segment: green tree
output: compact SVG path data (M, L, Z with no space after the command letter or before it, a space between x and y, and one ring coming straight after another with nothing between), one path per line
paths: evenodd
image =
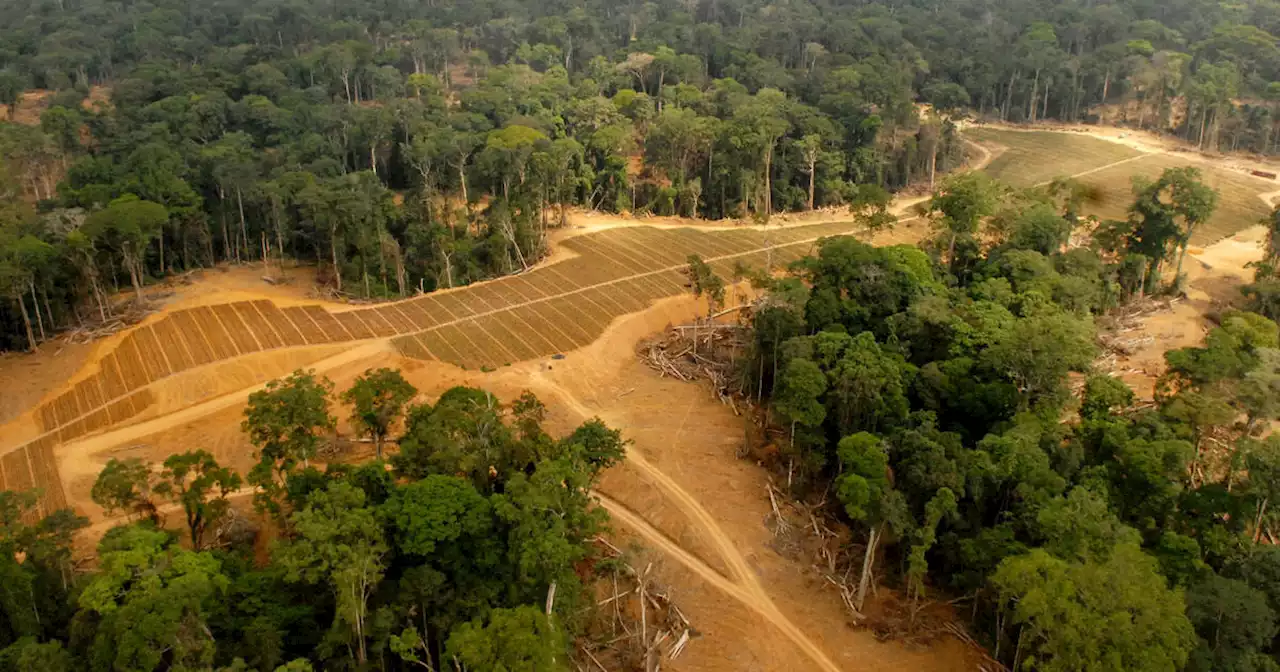
M91 490L91 499L109 515L122 511L149 518L156 522L160 520L159 512L153 500L154 489L152 467L138 458L129 458L122 460L113 457L99 474Z
M276 549L274 558L286 572L286 580L311 584L328 583L333 591L336 604L335 624L348 626L355 641L357 663L364 664L367 659L368 600L387 569L384 559L388 549L373 509L367 507L364 492L346 483L336 482L312 493L303 509L292 514L290 520L297 537Z
M356 380L352 387L342 394L342 401L352 406L351 422L358 428L373 437L378 461L382 459L383 445L391 426L401 414L405 405L417 394L417 390L405 380L398 370L382 368L375 370L368 370Z
M1177 255L1175 281L1180 275L1188 244L1195 231L1211 217L1217 206L1218 193L1203 183L1201 171L1194 167L1167 168L1156 181L1137 181L1134 186L1136 199L1130 210L1130 225L1132 229L1128 246L1130 250L1142 254L1151 259L1151 273L1158 273L1160 264L1171 255Z
M81 608L95 614L101 619L93 647L93 657L119 670L195 669L209 667L213 661L216 643L208 625L210 617L229 584L218 559L207 553L196 553L177 548L170 534L140 524L116 529L99 544L99 571L85 587L78 600Z
M1191 655L1187 670L1237 672L1275 669L1276 663L1266 653L1277 631L1276 615L1268 605L1265 593L1252 588L1245 582L1210 574L1205 580L1192 587L1187 595L1187 615L1200 638L1199 646Z
M313 373L298 370L286 378L269 381L263 390L252 393L249 397L241 427L258 451L258 462L249 473L247 481L261 489L258 505L278 512L279 503L273 501L280 493L290 472L300 463L306 467L321 443L320 432L334 429L336 421L329 411L329 397L333 384L326 378L317 379Z
M1075 562L1059 559L1040 549L1004 560L991 580L1006 608L1005 628L1017 625L1015 670L1032 669L1049 671L1093 669L1119 669L1149 671L1177 670L1186 664L1195 641L1195 633L1185 613L1182 592L1169 589L1157 570L1156 563L1135 544L1125 542L1113 548L1106 560Z
M42 643L38 643L34 638L24 637L0 651L0 668L14 672L71 672L81 668L73 655L57 640Z
M478 389L459 387L445 391L433 406L425 405L415 407L410 410L400 452L391 459L400 476L415 479L434 474L463 475L471 479L479 491L489 493L500 488L503 482L514 473L528 467L533 457L531 451L518 440L502 419L503 406L493 395Z
M183 507L193 549L198 551L203 547L205 534L208 529L217 527L230 510L228 496L238 490L242 482L241 477L231 469L220 466L211 454L203 450L198 450L172 455L165 460L159 483L152 488L156 494L172 499Z
M9 119L13 119L16 112L18 102L22 99L23 94L29 85L27 79L18 73L6 68L0 71L0 103L7 107Z
M895 514L889 512L900 499L892 490L889 474L888 458L880 438L865 432L844 437L838 444L837 452L841 465L841 472L835 482L837 496L849 518L868 525L868 538L855 601L855 608L862 608L873 570L878 545L885 525Z
M1092 323L1052 306L1044 306L1017 320L1007 329L994 333L994 341L982 354L983 361L994 370L999 371L1015 385L1020 393L1018 400L1022 409L1033 407L1039 401L1051 398L1060 393L1069 372L1085 372L1091 365L1096 352Z
M564 628L556 626L553 620L532 606L521 606L511 609L498 609L491 612L487 619L465 623L450 634L446 647L446 656L455 661L465 670L491 670L495 672L533 672L570 670L567 642Z
M698 254L691 254L688 259L688 265L685 272L695 297L706 296L708 301L708 317L714 315L724 303L725 297L725 282Z
M797 424L812 428L821 426L827 415L827 410L821 401L828 388L827 377L814 361L796 357L787 363L778 379L773 398L774 407L784 419L789 422L792 448L794 449Z
M146 274L144 266L146 251L151 242L161 235L163 226L170 216L165 207L158 203L139 199L135 196L127 195L113 201L104 209L90 215L82 227L90 239L115 251L120 255L138 299L142 301L142 284Z
M952 274L959 276L970 262L966 249L971 245L983 219L995 213L998 202L997 187L984 173L966 172L947 178L929 202L928 210L946 250L944 258Z

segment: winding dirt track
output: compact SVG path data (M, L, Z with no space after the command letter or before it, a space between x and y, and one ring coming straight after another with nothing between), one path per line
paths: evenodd
M688 552L634 511L598 492L594 493L601 504L614 518L625 523L649 543L667 553L690 570L771 623L809 657L824 672L842 672L828 656L776 607L746 560L702 504L666 474L654 466L638 451L627 450L626 460L666 494L681 512L697 523L733 575L732 581ZM543 385L584 420L599 416L608 423L612 420L607 413L594 413L562 387L544 380ZM688 418L687 413L681 422L681 430Z
M709 584L735 600L776 628L812 661L811 665L797 662L798 669L817 669L827 672L840 672L841 668L776 606L750 563L706 507L697 498L651 462L638 450L628 450L626 461L663 494L665 499L690 520L726 569L723 573L699 558L648 521L645 516L603 493L594 493L601 505L618 521ZM96 460L112 447L191 422L242 403L247 394L261 386L253 386L201 402L155 419L107 431L64 444L59 461L62 481L67 484L75 477L92 476L102 465ZM623 426L598 399L588 399L590 406L563 387L543 376L529 382L556 398L583 420L598 415L613 426ZM389 352L391 338L367 340L341 353L309 366L321 372ZM679 267L664 267L562 292L563 296L581 294L590 289L668 272ZM816 237L765 246L746 252L708 256L708 261L730 260L761 251L810 244ZM1074 177L1087 175L1140 158L1138 156L1083 171ZM980 169L993 158L990 150L975 144L981 154L974 167ZM492 312L510 311L547 300L542 298L515 303ZM895 210L900 212L925 198L899 203ZM103 521L94 528L108 526L113 521ZM848 231L824 231L827 236ZM686 413L677 432L683 432ZM903 218L904 223L918 218Z

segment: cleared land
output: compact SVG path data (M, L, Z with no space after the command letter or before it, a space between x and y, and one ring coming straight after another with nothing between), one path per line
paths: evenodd
M1119 144L1076 134L1047 131L1008 131L986 128L977 128L965 131L965 136L986 146L997 153L985 170L990 175L1013 186L1024 187L1043 183L1060 176L1072 175L1141 155L1141 151Z
M849 232L848 221L768 230L706 231L691 229L622 228L602 231L569 239L564 245L579 256L520 275L371 308L333 312L319 305L277 306L270 301L256 300L187 308L167 313L124 334L84 377L34 412L41 433L38 439L11 452L7 470L0 470L0 487L45 486L45 507L50 510L65 500L54 469L32 466L20 471L21 464L40 465L53 446L132 419L152 405L148 385L191 369L266 350L386 338L406 357L440 361L473 370L488 370L580 348L596 340L615 319L686 290L683 270L690 254L702 255L720 274L730 275L736 263L758 266L784 263L805 253L817 238Z
M1078 179L1099 188L1101 201L1088 207L1088 212L1103 218L1124 218L1132 199L1132 179L1139 176L1154 178L1167 168L1191 165L1201 169L1205 182L1220 192L1220 201L1214 217L1191 237L1193 245L1208 245L1254 225L1271 211L1261 196L1278 188L1275 181L1253 176L1243 171L1221 166L1202 156L1189 153L1146 153L1129 146L1076 133L1047 131L1035 132L978 128L965 132L968 137L998 154L984 170L994 177L1014 186L1023 187L1041 184L1062 175L1079 175Z

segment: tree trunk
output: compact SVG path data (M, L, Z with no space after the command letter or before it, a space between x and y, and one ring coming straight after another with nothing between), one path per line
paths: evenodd
M342 292L342 283L341 270L338 261L338 257L336 249L336 226L330 226L331 258L335 276L337 291Z
M452 288L454 286L452 274L450 254L444 248L444 244L439 244L440 252L444 262L446 278L446 283L448 288Z
M143 300L142 293L140 271L138 262L131 253L126 253L124 259L125 263L128 267L131 282L138 302L140 306Z
M23 293L19 292L17 298L19 305L29 346L29 351L34 352L38 350L37 342L34 333L29 315L23 297Z
M1004 103L1001 109L1001 120L1004 121L1008 120L1009 109L1011 105L1014 86L1017 79L1020 75L1020 71L1015 69L1010 78L1006 91L1006 95Z
M764 159L765 160L764 181L764 203L765 223L769 222L772 212L771 187L771 170L773 147L773 140L769 144L766 148Z
M1253 541L1256 545L1260 540L1262 529L1262 523L1268 504L1268 499L1264 497L1259 504L1255 522L1255 531L1253 537Z
M1028 112L1030 124L1036 122L1036 110L1038 99L1038 86L1040 73L1040 69L1036 69L1033 81L1033 86L1030 97L1030 103Z
M162 276L166 274L167 268L165 264L164 228L162 224L158 237L157 235L159 251L159 259L161 272Z
M816 160L811 159L809 162L809 179L808 196L807 209L811 211L815 208L815 193L816 171Z
M219 201L222 206L219 213L223 237L224 237L224 255L228 261L232 258L231 238L227 226L225 208L225 193L221 185L218 186ZM215 263L217 260L210 260Z
M1214 152L1218 151L1219 145L1220 121L1219 107L1215 107L1213 110L1213 122L1210 127L1210 144L1209 149Z
M102 295L102 291L99 285L96 273L92 273L90 277L91 287L100 314L100 318L104 323L106 320L106 310Z
M241 243L245 257L247 258L249 253L248 247L247 228L242 197L242 189L237 185L236 191L241 232ZM240 256L241 252L240 246L237 247L236 257L238 264L241 260Z
M1104 79L1104 85L1102 95L1101 103L1105 104L1109 94L1109 90L1111 79L1111 71L1109 67L1106 71Z
M464 156L458 161L457 165L460 182L461 194L464 203L464 207L467 207L469 212L469 202L465 171L465 167L466 157Z
M357 607L357 611L355 616L358 644L358 661L362 668L367 659L366 644L363 632L364 610L363 594L357 596L361 601Z
M936 170L938 150L938 146L940 143L940 137L934 139L931 155L930 166L929 188L931 193L935 190Z
M866 593L870 583L876 549L881 535L880 526L874 526L870 531L855 601L856 608L860 610L863 608Z
M276 216L275 226L277 242L277 251L279 256L281 277L283 278L285 273L284 260L284 246L283 233L278 212Z
M33 301L33 305L37 319L37 323L40 334L40 341L47 340L47 335L44 326L43 317L40 310L38 297L35 286L34 281L29 280L28 285Z
M1207 106L1202 111L1202 122L1200 128L1198 140L1198 149L1204 149L1205 130L1207 122L1208 112Z
M42 288L41 291L41 295L43 299L44 308L49 321L49 329L52 331L56 330L56 321L52 312L51 305L47 290Z

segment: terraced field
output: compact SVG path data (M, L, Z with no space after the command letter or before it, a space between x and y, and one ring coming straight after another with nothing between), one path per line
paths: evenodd
M969 138L1000 154L984 169L992 176L1014 186L1024 187L1042 184L1061 175L1079 175L1078 179L1098 187L1101 194L1101 201L1088 207L1089 213L1104 218L1123 219L1132 200L1132 179L1137 176L1155 178L1166 168L1192 165L1201 168L1206 183L1220 192L1219 207L1213 218L1192 236L1192 244L1207 245L1254 225L1271 211L1260 195L1278 189L1276 181L1255 177L1244 172L1216 166L1194 155L1169 153L1146 153L1120 144L1069 132L1025 132L981 128L965 132Z
M1072 133L1045 131L1040 132L1008 131L986 128L976 128L965 131L965 136L999 153L984 170L993 177L1013 186L1024 187L1045 183L1059 176L1075 175L1085 171L1142 155L1138 150L1116 143Z
M1268 215L1270 210L1259 195L1277 188L1276 182L1251 176L1242 172L1219 169L1193 163L1201 168L1204 182L1220 192L1217 210L1211 220L1192 235L1192 243L1198 245L1207 245L1232 235L1241 230L1253 226ZM1164 169L1189 165L1187 159L1174 154L1147 155L1132 162L1100 171L1083 179L1102 188L1103 201L1093 207L1093 213L1100 217L1121 219L1127 216L1127 210L1132 200L1131 181L1136 175L1156 179Z
M730 277L736 264L760 267L785 263L805 255L818 238L848 232L850 223L840 222L770 230L731 230L708 232L690 229L620 228L573 238L564 244L579 256L517 276L370 308L331 313L318 305L279 307L269 301L245 301L176 311L129 331L80 381L35 411L43 435L0 456L0 489L44 488L43 510L55 510L66 502L53 460L53 447L139 415L153 402L148 386L164 378L216 362L272 349L386 338L405 356L485 370L580 348L594 341L615 318L641 309L657 300L687 291L683 273L689 254L700 254L720 274Z

